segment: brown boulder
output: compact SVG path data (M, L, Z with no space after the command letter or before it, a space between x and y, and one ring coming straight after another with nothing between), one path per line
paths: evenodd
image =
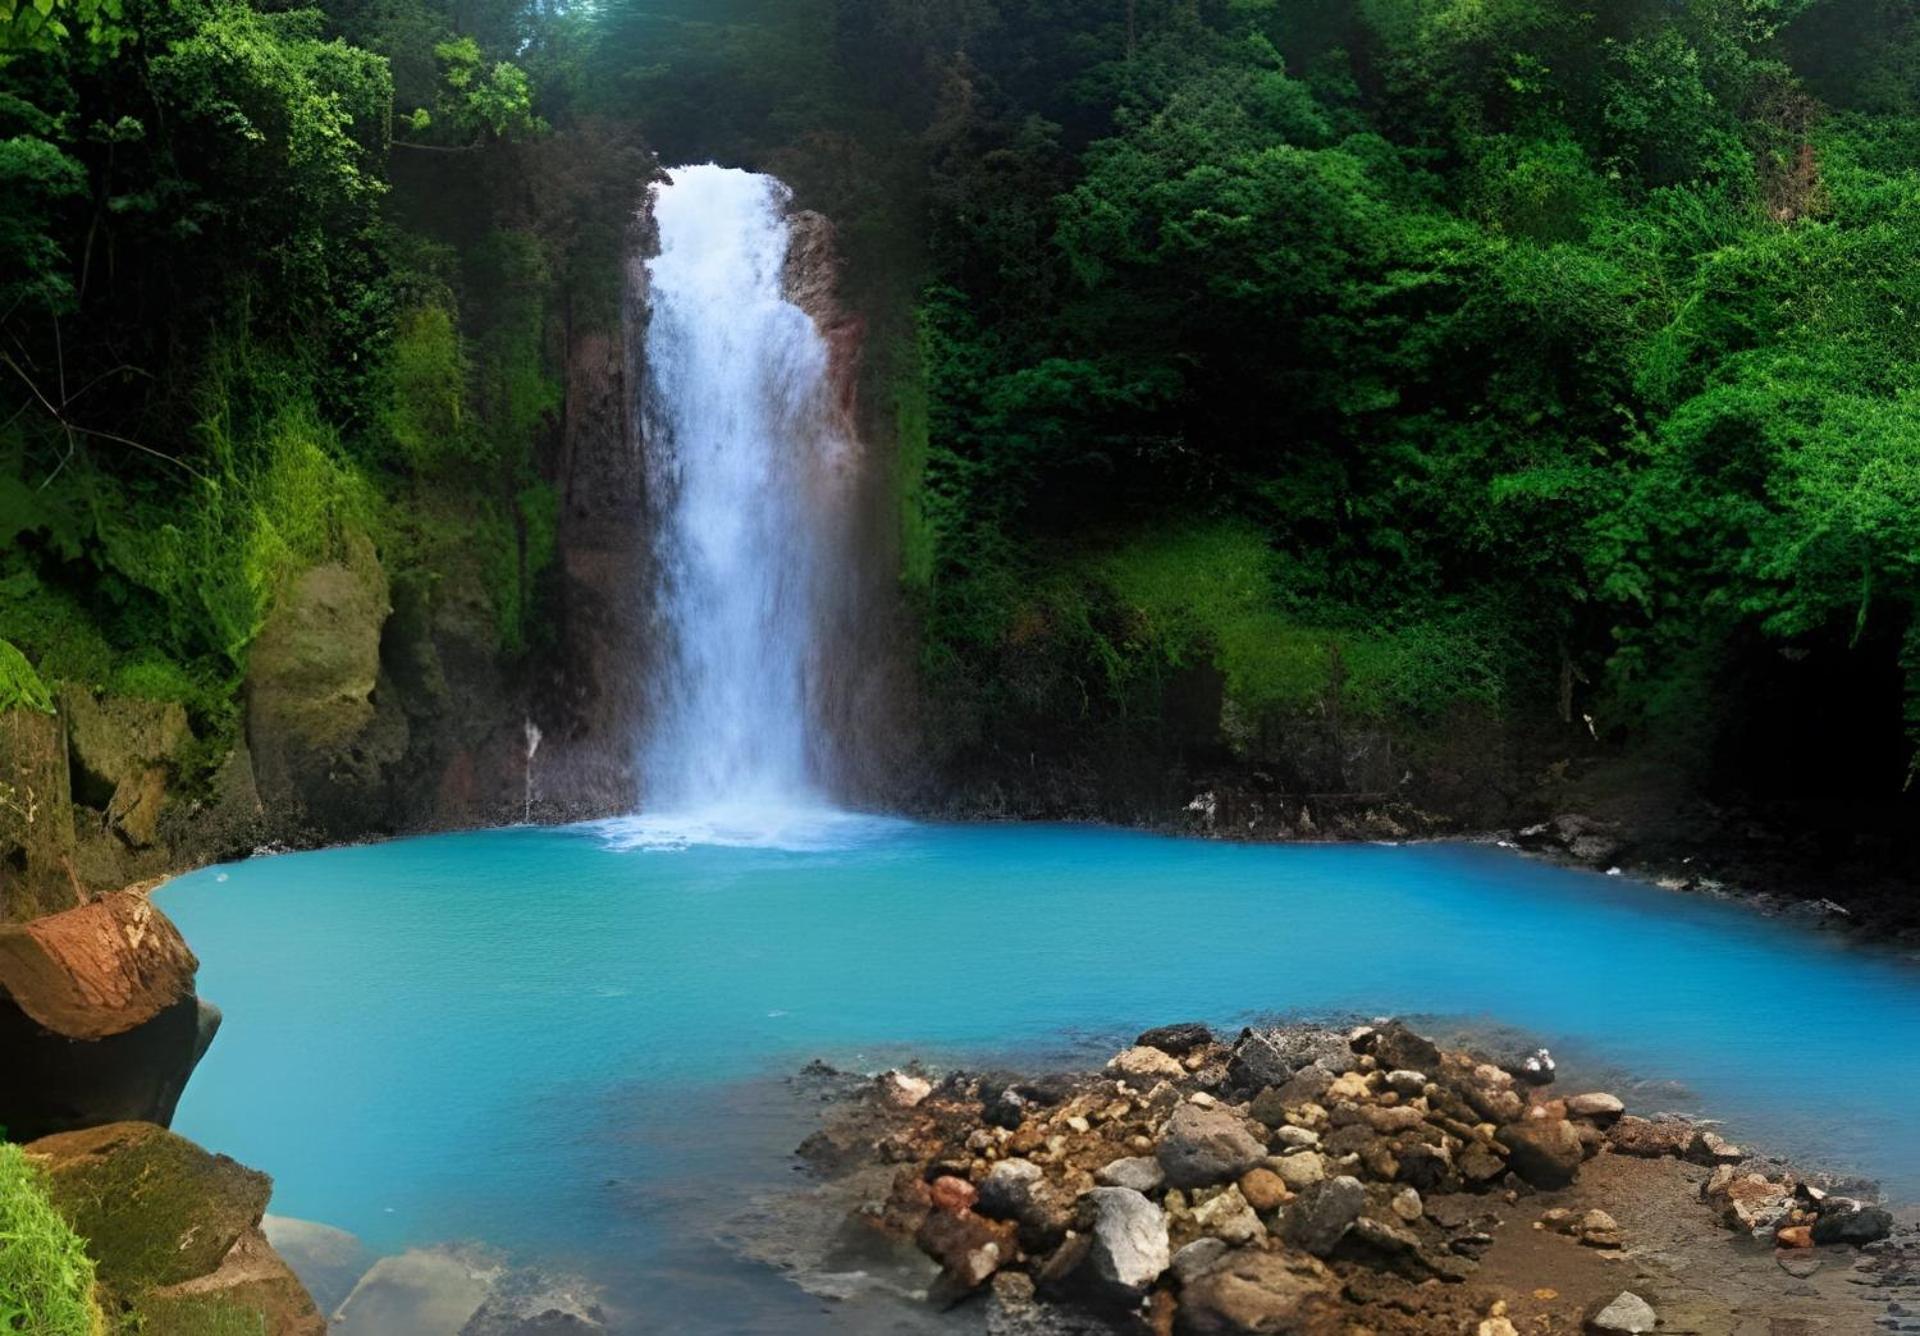
M1584 1157L1584 1148L1574 1127L1566 1119L1531 1118L1500 1128L1499 1139L1509 1148L1508 1167L1523 1180L1537 1188L1556 1189L1572 1184Z
M328 1326L305 1287L257 1229L244 1232L216 1269L209 1274L153 1291L135 1303L135 1309L152 1325L168 1316L187 1318L189 1314L219 1308L236 1309L263 1316L265 1336L323 1336Z
M1261 1333L1265 1336L1318 1336L1343 1330L1337 1277L1315 1258L1297 1253L1247 1250L1232 1254L1183 1289L1174 1329L1189 1336L1229 1336L1236 1333Z

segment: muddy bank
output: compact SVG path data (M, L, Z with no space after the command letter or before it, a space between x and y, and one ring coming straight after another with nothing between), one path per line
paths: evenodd
M1197 1024L1151 1030L1099 1072L890 1073L854 1084L798 1152L814 1182L787 1199L786 1227L750 1238L748 1247L829 1296L875 1280L966 1328L1005 1332L1596 1333L1670 1331L1780 1333L1906 1331L1920 1312L1920 1223L1875 1201L1871 1186L1800 1174L1678 1116L1638 1117L1608 1092L1557 1090L1550 1057L1444 1050L1398 1023L1345 1031L1300 1027L1245 1032L1224 1042Z

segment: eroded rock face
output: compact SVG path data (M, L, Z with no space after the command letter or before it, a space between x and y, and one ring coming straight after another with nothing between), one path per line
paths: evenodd
M299 575L277 603L250 649L247 682L247 735L260 796L275 808L303 814L322 834L382 829L386 773L407 750L406 716L394 709L382 709L374 694L381 678L381 636L393 606L387 579L369 541L357 535L350 541L348 559L315 566Z
M219 1012L196 997L193 986L197 961L170 921L142 895L115 892L82 906L21 925L0 925L0 1072L0 1122L21 1140L121 1120L168 1123L188 1078L219 1027Z

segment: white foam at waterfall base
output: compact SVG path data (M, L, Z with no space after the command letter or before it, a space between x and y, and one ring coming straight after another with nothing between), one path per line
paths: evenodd
M903 819L849 811L823 804L783 806L757 805L712 805L693 812L643 813L585 824L612 851L672 852L699 846L767 849L806 853L822 853L859 848L910 830L914 824Z
M624 838L643 844L776 842L838 820L823 792L813 697L821 671L821 604L845 513L839 486L849 448L829 400L827 346L811 318L783 294L789 232L787 188L771 177L710 165L677 168L652 193L660 250L647 264L648 319L643 424L656 580L651 593L655 650L639 769L642 816L617 824Z

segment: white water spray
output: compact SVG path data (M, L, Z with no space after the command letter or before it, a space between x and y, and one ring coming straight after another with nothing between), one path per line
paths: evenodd
M818 640L832 529L843 520L838 491L848 445L833 413L827 381L828 349L812 318L783 295L789 235L786 187L770 177L709 165L675 169L653 192L660 250L648 265L647 387L642 407L655 559L656 658L651 670L649 719L639 765L644 811L706 821L723 812L752 825L764 815L823 803L813 700L821 667Z

